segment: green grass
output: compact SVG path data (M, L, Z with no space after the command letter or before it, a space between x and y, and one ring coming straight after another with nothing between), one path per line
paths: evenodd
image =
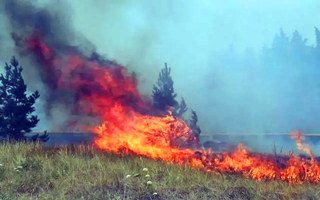
M275 181L258 182L250 179L243 178L237 175L211 174L194 169L188 168L140 157L130 156L121 156L97 150L91 147L81 146L75 146L56 148L43 147L39 145L18 143L12 144L4 143L0 147L0 199L12 200L17 199L319 199L320 186L311 184L297 185L291 185L286 183Z

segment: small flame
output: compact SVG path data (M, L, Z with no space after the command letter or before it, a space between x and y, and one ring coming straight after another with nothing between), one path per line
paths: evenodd
M311 147L307 144L305 143L305 139L301 131L293 131L290 135L291 138L296 141L297 146L299 150L303 151L310 155L310 157L313 159L311 160L315 160L315 156L311 149Z

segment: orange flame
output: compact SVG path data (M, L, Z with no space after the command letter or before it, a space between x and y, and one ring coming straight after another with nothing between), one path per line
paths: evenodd
M252 178L258 180L280 180L292 183L302 183L306 181L317 184L320 180L320 167L316 161L311 151L307 151L312 156L312 160L304 159L294 155L283 157L281 161L276 161L274 157L270 155L250 153L241 145L232 153L216 153L209 151L179 148L179 144L189 141L191 131L183 121L170 115L159 117L139 114L132 112L129 114L124 114L122 109L115 108L118 112L110 111L116 114L121 120L120 124L115 124L109 121L105 121L102 125L94 128L94 132L99 136L95 142L98 147L115 153L140 155L169 162L174 162L183 165L190 165L204 170L209 172L214 171L229 173L239 173L246 177ZM290 135L295 135L295 132Z
M306 145L304 137L301 131L292 131L294 132L290 133L291 138L296 141L296 142L298 149L305 152L311 156L312 160L315 160L315 156L311 149L311 148L307 143Z
M133 153L139 155L147 156L155 159L159 159L171 162L176 162L182 164L191 159L194 153L193 150L187 149L179 149L179 143L187 142L190 130L184 121L169 115L162 117L143 115L131 111L130 113L124 114L121 106L119 105L111 109L111 113L118 119L116 123L112 121L105 121L99 126L94 128L93 131L99 135L95 142L98 147L110 151L117 153Z
M43 71L45 71L53 84L52 88L76 94L75 109L90 115L97 115L101 120L101 124L90 129L98 136L94 142L98 148L115 153L139 155L174 163L196 167L209 172L235 173L258 180L280 180L292 183L301 183L305 181L316 183L320 182L320 168L309 146L305 145L301 132L292 132L291 137L297 142L298 148L306 152L311 156L310 160L293 155L282 156L279 160L270 155L265 154L249 153L241 144L233 153L216 153L211 150L198 150L185 147L195 141L190 129L184 121L169 114L164 116L154 116L150 114L151 107L138 92L136 81L129 77L125 68L117 64L106 62L102 63L96 60L89 59L83 55L73 52L60 54L52 49L43 41L35 36L26 39L27 47L39 60L44 67Z

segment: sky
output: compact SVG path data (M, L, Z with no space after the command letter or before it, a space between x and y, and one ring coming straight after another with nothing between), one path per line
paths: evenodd
M248 84L248 80L242 80L232 74L234 69L228 69L220 63L216 62L222 54L231 48L241 54L250 52L254 55L259 54L263 46L270 46L276 33L282 28L289 36L296 29L308 40L308 44L315 44L314 27L320 27L320 1L316 0L303 1L299 0L236 0L222 1L218 0L198 1L192 0L188 1L182 0L171 1L167 0L157 1L143 0L139 1L123 0L125 1L85 0L63 0L43 1L38 0L33 4L50 9L59 9L66 13L71 26L77 34L81 35L96 46L98 52L136 72L138 76L140 91L149 96L159 73L165 61L172 69L172 74L178 98L184 97L188 106L198 113L200 125L204 133L221 132L236 132L240 130L251 132L266 132L264 123L268 125L274 124L273 120L265 122L270 114L270 110L278 109L276 98L266 98L262 93L278 95L268 91L274 89L264 87L255 89L259 91L266 91L258 94L258 98L251 98L250 94L246 94L244 82ZM255 117L253 110L261 112L259 122L254 121ZM1 38L8 38L6 33L0 31ZM1 56L0 61L8 60L8 56ZM40 122L39 129L47 125ZM243 115L251 116L243 119ZM288 129L296 129L294 125ZM263 112L267 112L263 118Z
M233 103L245 99L251 99L244 92L245 86L234 80L236 76L229 75L216 77L209 75L213 70L219 70L228 66L220 66L214 61L219 58L220 54L232 47L240 54L249 50L255 53L259 53L264 45L270 46L275 35L282 28L289 36L294 30L298 30L307 39L309 44L314 44L314 27L320 25L319 2L314 0L308 1L287 0L281 1L257 1L253 0L245 1L234 0L226 1L156 1L139 1L139 3L132 1L122 1L117 3L104 1L96 1L89 5L79 1L77 5L72 5L74 25L85 37L96 45L98 50L138 73L141 89L144 93L149 94L160 70L166 61L172 68L172 75L175 82L175 88L178 95L184 97L188 106L198 112L200 123L204 132L210 133L215 130L223 132L237 132L241 130L251 132L267 131L256 126L264 123L273 124L272 120L267 123L263 116L259 122L250 121L256 115L251 112L240 111L244 107L250 110L263 107L268 100L262 94L260 98L262 102L253 102L251 107L246 103ZM217 87L213 84L208 84L208 79L218 80L222 79L229 87ZM261 113L275 107L276 101L268 104L266 109L262 109ZM242 115L254 115L245 121L241 121ZM273 88L260 88L267 92ZM215 91L223 96L216 98ZM210 105L207 101L216 103ZM234 118L231 123L230 118Z

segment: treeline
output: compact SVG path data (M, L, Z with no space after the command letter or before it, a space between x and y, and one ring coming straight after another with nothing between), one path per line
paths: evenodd
M295 31L291 33L281 30L276 34L271 42L260 49L254 50L250 49L240 52L236 46L231 47L226 51L212 59L211 71L208 72L207 84L210 88L212 92L207 96L207 104L202 106L207 107L211 104L215 105L212 111L214 114L202 117L209 117L214 119L216 123L212 127L213 129L218 126L216 132L289 132L295 129L314 132L320 131L320 127L317 122L320 117L320 34L319 28L314 28L314 42L309 40L298 31ZM206 112L202 111L201 115Z
M290 65L295 66L299 66L299 65L312 67L315 66L319 66L320 62L320 33L319 29L315 26L315 44L311 44L305 37L296 30L291 34L285 33L282 28L274 37L271 45L264 45L260 54L253 53L252 51L248 49L241 55L235 51L237 47L231 46L228 51L223 54L221 58L218 62L230 64L244 64L257 67L262 66L266 66L270 67L275 66L285 66Z

